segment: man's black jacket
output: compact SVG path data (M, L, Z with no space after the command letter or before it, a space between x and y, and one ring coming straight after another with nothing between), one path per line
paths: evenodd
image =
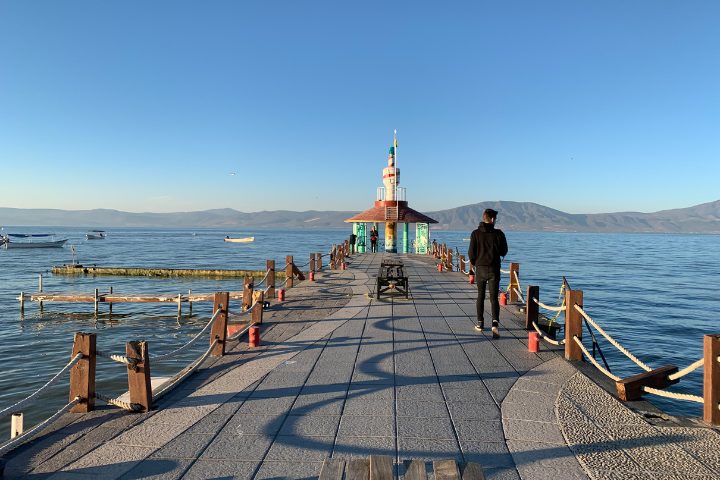
M493 224L485 223L480 223L479 227L473 231L471 235L468 256L472 265L477 266L490 266L499 271L501 258L505 256L508 251L508 247L505 235L501 230L495 229Z

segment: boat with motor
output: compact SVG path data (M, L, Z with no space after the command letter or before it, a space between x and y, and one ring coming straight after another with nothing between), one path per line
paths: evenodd
M105 239L106 237L106 232L102 230L90 230L86 235L86 239L89 240L96 240Z
M2 245L5 249L28 248L44 248L63 247L68 239L54 240L54 234L9 234L2 234Z
M225 242L236 243L247 243L254 242L255 238L254 236L252 237L246 237L232 238L228 236L226 236L224 240Z

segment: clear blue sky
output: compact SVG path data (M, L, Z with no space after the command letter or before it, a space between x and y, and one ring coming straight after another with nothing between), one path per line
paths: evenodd
M569 212L654 211L720 200L720 1L536 1L407 2L229 1L0 1L0 207L79 209L108 208L132 211L183 211L231 207L242 211L327 209L363 210L372 204L395 128L399 134L399 162L410 205L424 212L490 200L531 201Z

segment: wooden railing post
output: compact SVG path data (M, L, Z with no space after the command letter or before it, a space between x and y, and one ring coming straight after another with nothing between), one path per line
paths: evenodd
M227 331L227 322L229 299L229 292L216 292L214 296L213 314L220 309L221 311L216 317L211 329L210 340L209 342L211 346L217 337L218 343L211 354L214 356L223 356L225 352L225 348Z
M249 309L253 302L253 297L254 281L253 277L245 277L244 282L242 300L242 310L243 312Z
M510 263L510 269L509 294L509 303L514 303L519 301L519 296L515 289L519 289L519 285L517 279L519 279L519 263L514 263Z
M315 272L315 254L313 253L310 254L309 263L309 272Z
M717 360L720 355L720 335L704 335L704 413L703 417L704 421L716 425L720 425L720 362Z
M152 406L152 391L151 384L150 363L148 347L148 342L142 341L132 341L126 343L126 356L130 359L138 359L137 363L127 366L128 382L130 401L131 404L138 404L142 406L144 411L149 411Z
M574 308L576 304L581 307L583 306L583 292L579 290L574 290L566 289L565 298L565 303L566 307L565 316L566 320L565 325L565 360L582 360L582 351L573 339L576 335L580 340L582 337L582 315Z
M76 397L80 397L81 401L70 410L74 413L85 413L93 410L95 402L95 383L96 361L96 334L79 332L74 334L74 341L71 358L74 358L78 353L82 353L83 357L70 369L70 389L69 398L71 402Z
M275 275L275 260L266 260L266 270L269 270L270 272L267 277L266 282L267 293L270 299L275 298L275 284L276 280Z
M459 270L462 272L466 271L465 270L465 258L463 254L459 255Z
M316 265L317 271L321 271L322 269L322 254L321 252L317 252L316 255Z
M293 287L293 281L294 263L293 256L289 254L286 258L286 270L285 268L287 282L285 285L286 289Z
M263 311L264 293L261 291L256 292L257 297L251 313L251 323L256 324L262 324L263 316Z
M539 301L539 286L528 285L527 289L526 298L526 315L525 330L534 330L533 326L533 322L538 323L539 309L538 305L533 300L533 298L537 298Z
M448 251L447 260L447 270L449 271L453 271L453 255L452 250L450 250Z

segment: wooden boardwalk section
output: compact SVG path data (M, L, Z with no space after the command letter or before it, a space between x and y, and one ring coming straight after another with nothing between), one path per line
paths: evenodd
M249 349L243 340L224 357L210 358L196 374L159 402L151 413L131 414L106 408L85 414L69 414L35 440L6 455L5 478L201 479L214 478L318 478L326 458L350 460L375 456L390 456L394 478L406 478L412 460L427 462L452 459L460 466L477 463L487 479L695 479L720 477L720 435L717 430L646 417L630 410L583 373L586 366L570 364L544 344L539 353L529 353L521 315L513 305L501 309L501 338L474 331L476 288L459 272L438 272L432 258L412 255L361 254L351 257L347 270L318 272L315 282L305 281L288 291L288 300L265 312L261 347ZM409 282L410 296L374 298L377 270L383 258L402 259Z

